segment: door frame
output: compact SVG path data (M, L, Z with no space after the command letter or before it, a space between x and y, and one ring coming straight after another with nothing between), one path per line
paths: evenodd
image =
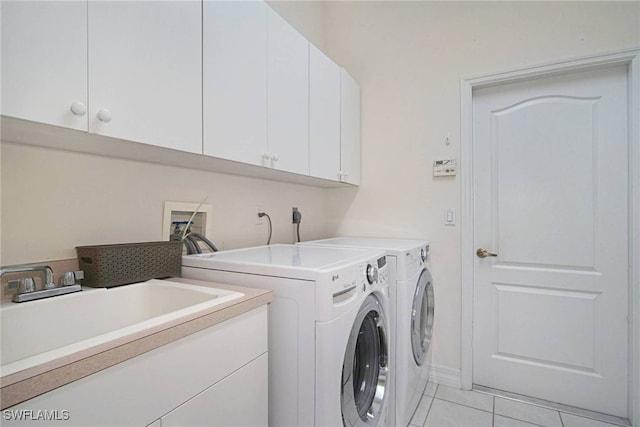
M629 130L629 184L628 188L629 208L629 309L630 316L629 333L629 371L631 379L628 392L629 406L628 418L632 421L634 427L640 427L640 261L640 187L640 48L635 48L607 53L463 79L461 81L461 163L460 174L462 186L461 215L461 361L460 381L463 389L470 390L473 384L473 317L474 261L475 256L473 218L473 175L473 90L477 89L575 72L626 64L628 68Z

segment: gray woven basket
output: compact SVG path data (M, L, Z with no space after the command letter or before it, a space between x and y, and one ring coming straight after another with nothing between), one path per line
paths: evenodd
M102 245L76 247L80 270L84 271L83 285L91 287L110 287L140 282L156 278L179 277L181 273L182 241L161 241L154 242Z

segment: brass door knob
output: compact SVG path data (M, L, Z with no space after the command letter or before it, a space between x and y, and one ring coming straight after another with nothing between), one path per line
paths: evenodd
M483 248L478 248L476 252L476 255L480 258L492 257L496 257L499 255L495 253L490 253L487 249Z

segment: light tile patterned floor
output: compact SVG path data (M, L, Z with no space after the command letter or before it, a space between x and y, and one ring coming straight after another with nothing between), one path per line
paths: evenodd
M447 386L430 383L427 387L417 410L411 422L410 427L619 427L619 426L542 407L478 392L461 390Z

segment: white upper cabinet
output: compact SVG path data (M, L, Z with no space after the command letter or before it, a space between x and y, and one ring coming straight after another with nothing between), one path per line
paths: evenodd
M356 185L360 185L360 89L356 81L343 69L341 71L341 173L341 181Z
M340 179L340 111L341 107L340 82L341 76L340 67L336 64L315 46L310 45L309 70L310 75L309 92L309 126L310 172L311 176L335 181Z
M182 1L90 1L88 8L89 32L89 131L98 134L190 152L202 154L202 118L201 1L186 0Z
M309 174L309 42L282 18L269 8L267 23L268 36L267 97L268 137L267 152L269 165L277 169L307 175Z
M8 116L59 126L86 131L88 126L87 111L87 3L78 1L54 2L2 1L1 21L2 35L2 114Z
M120 155L115 142L104 144L94 137L71 141L64 133L72 129L119 139L118 145L133 142L224 159L325 180L359 185L360 179L360 93L358 85L347 73L308 41L263 1L174 0L160 1L47 1L1 0L2 86L1 115L60 127L47 129L52 138L24 137L26 129L41 135L42 128L20 120L6 120L13 141L62 148L67 144L74 149L99 154ZM161 153L167 164L195 164L245 173L247 166L209 159L205 162L190 157L182 163L175 157L177 153L130 145L142 161ZM247 172L282 178L286 175L261 169ZM289 181L306 180L292 175Z
M204 154L252 164L269 166L263 156L267 150L267 5L262 1L217 1L205 0L203 6L203 98Z

